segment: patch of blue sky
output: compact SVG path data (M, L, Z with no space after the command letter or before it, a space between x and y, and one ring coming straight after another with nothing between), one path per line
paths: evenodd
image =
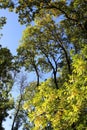
M12 12L10 12L6 9L7 10L1 10L0 13L0 17L5 17L3 16L7 17L7 23L6 23L1 31L1 32L3 35L1 39L0 40L0 44L4 47L6 47L11 50L12 54L16 55L14 54L16 54L16 50L19 45L19 40L20 40L22 36L22 32L25 28L25 26L19 24L21 23L18 23L18 18L17 14L16 14Z

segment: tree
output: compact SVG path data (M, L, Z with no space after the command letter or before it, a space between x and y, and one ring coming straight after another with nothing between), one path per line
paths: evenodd
M43 71L41 72L47 72L45 73L52 71L54 80L55 83L57 88L58 88L57 80L57 76L58 68L62 68L63 65L64 67L64 63L67 67L68 73L71 74L70 51L68 49L70 45L70 44L67 39L68 38L63 36L65 35L63 31L59 25L58 26L50 15L45 15L40 22L37 18L36 23L34 26L31 25L26 28L23 34L22 41L21 39L21 44L18 49L19 61L20 62L22 62L21 66L25 65L25 68L32 71L33 69L36 73L37 77L37 85L39 82L39 70Z
M26 125L28 121L27 118L27 112L23 110L24 97L23 93L24 95L24 90L27 85L27 81L26 80L27 78L25 74L24 73L23 71L21 74L20 72L20 74L16 76L16 80L15 83L18 87L19 91L19 94L14 104L14 109L13 120L11 130L18 130L21 126L24 127L23 123L24 125L26 121Z
M87 13L86 9L87 1L85 0L73 0L75 1L69 0L71 1L66 0L52 1L51 0L45 1L44 0L38 1L33 0L31 1L26 1L24 5L22 0L15 3L13 3L17 5L15 5L16 13L18 13L19 17L19 19L20 23L24 24L28 24L33 21L35 21L36 18L40 18L38 19L41 20L45 14L52 14L50 15L60 20L61 21L60 23L64 29L64 31L66 31L68 38L74 44L75 52L78 53L79 49L81 49L82 46L81 45L85 43L87 38L87 26L86 28L87 22ZM62 20L59 19L62 17Z
M4 48L1 47L0 50L0 129L3 130L4 128L2 127L2 123L9 114L8 115L8 111L12 109L13 105L13 97L12 99L11 94L10 92L12 88L13 84L12 71L11 73L12 69L13 63L12 64L13 57L9 50L10 49Z
M39 18L43 17L44 12L45 13L49 14L49 13L57 17L58 16L64 15L64 19L68 21L69 21L69 25L71 26L72 24L77 26L78 29L78 27L82 30L86 29L85 22L86 24L86 7L87 1L85 0L73 0L75 1L69 0L71 1L65 0L54 1L48 0L49 1L44 0L36 1L34 0L30 1L30 0L25 2L25 3L24 5L24 1L20 0L19 2L19 0L16 2L14 2L14 8L16 9L16 13L20 14L19 15L19 21L24 24L24 23L28 23L27 24L33 20L35 20L36 17L41 17ZM1 3L4 5L3 3L6 3L4 2Z
M24 107L27 111L28 110L29 119L34 123L34 128L33 126L32 130L36 130L41 129L41 130L45 129L47 125L48 125L50 121L52 126L54 130L60 130L64 129L64 130L68 129L73 130L85 129L86 127L87 119L86 121L87 115L87 108L86 104L87 100L87 83L86 85L87 79L87 74L85 70L87 69L87 61L85 60L87 56L87 45L81 52L81 53L74 56L73 57L73 64L72 62L73 70L72 75L70 76L68 81L63 84L62 89L61 87L58 91L55 87L53 87L54 85L50 79L45 82L42 83L37 89L37 90L34 95L33 98L29 98L28 96L25 97L29 99L26 103L25 101ZM34 109L33 110L31 106L33 106ZM30 91L26 91L29 92L30 94Z
M17 53L18 57L19 61L18 59L19 65L20 67L24 66L26 70L31 71L29 72L34 71L35 71L37 78L37 87L39 84L39 79L40 77L39 72L38 63L36 59L37 53L35 50L35 48L31 43L29 47L27 44L24 44L17 49L18 53L18 55Z

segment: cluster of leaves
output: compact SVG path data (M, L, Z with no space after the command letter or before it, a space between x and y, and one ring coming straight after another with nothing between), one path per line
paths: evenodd
M5 23L6 25L6 18L4 17L0 17L0 31L4 25ZM0 39L2 35L2 34L1 32L0 35Z
M4 0L0 0L0 9L4 9L9 8L10 10L14 8L14 4L13 0L5 0L7 1Z

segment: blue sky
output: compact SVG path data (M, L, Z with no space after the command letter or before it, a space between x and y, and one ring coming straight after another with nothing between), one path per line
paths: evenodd
M21 23L18 23L18 18L17 14L16 14L12 12L8 12L8 10L0 10L0 17L3 16L7 17L7 25L6 23L1 31L3 35L3 36L0 40L0 44L4 47L6 47L10 49L13 54L16 54L16 50L19 44L19 40L20 40L22 36L22 32L25 28L25 26L19 24Z

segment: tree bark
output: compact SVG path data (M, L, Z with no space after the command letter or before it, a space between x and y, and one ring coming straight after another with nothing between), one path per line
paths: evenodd
M37 86L39 86L39 73L37 68L35 64L33 64L36 74L37 78Z
M56 75L57 73L54 69L53 73L54 77L54 82L56 86L57 89L59 89L57 82L57 78Z

